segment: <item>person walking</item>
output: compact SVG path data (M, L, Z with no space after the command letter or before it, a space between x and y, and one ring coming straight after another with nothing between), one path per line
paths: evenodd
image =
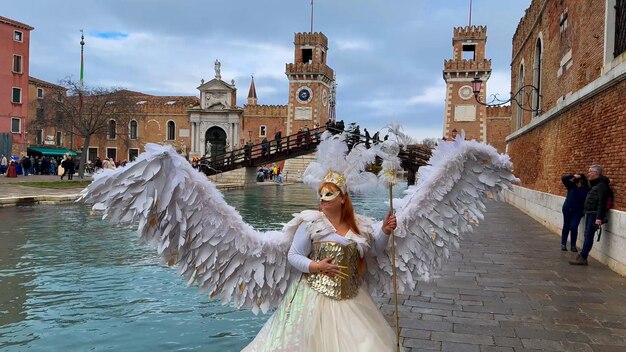
M6 156L3 154L1 154L0 159L0 174L4 175L6 172L8 166L8 162Z
M66 166L68 176L68 180L72 180L75 172L75 169L76 165L73 158L70 155L67 160L67 168Z
M604 219L605 219L607 210L606 205L610 190L609 185L610 179L602 174L602 166L595 164L589 167L588 174L589 183L591 187L585 199L584 205L585 221L585 227L583 248L578 256L574 259L568 262L572 265L588 265L588 256L592 248L596 230L601 226Z
M274 138L276 146L276 152L280 152L282 149L281 144L282 134L280 130L278 130L275 134Z
M576 244L579 224L584 214L584 205L587 194L589 191L589 187L587 179L584 174L566 174L561 179L567 190L567 195L562 207L563 219L561 246L561 251L567 251L567 239L570 235L570 251L577 252Z
M69 174L69 156L66 155L62 161L61 163L61 167L63 172L61 176L60 177L61 180L63 180L64 176ZM69 175L68 178L69 180Z

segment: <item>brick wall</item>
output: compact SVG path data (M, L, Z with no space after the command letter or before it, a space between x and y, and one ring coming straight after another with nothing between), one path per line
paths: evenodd
M120 135L115 140L111 140L105 137L94 137L90 142L90 147L98 147L98 154L101 158L106 157L106 148L117 148L117 159L121 161L128 159L128 153L130 148L137 148L143 153L145 143L156 143L163 144L167 137L167 124L169 120L174 121L175 125L175 140L166 142L180 150L184 143L188 154L191 149L191 144L190 137L180 137L180 130L190 130L189 115L186 110L190 105L198 103L198 98L194 97L180 96L150 96L146 95L135 98L139 102L145 102L138 105L139 110L135 119L138 123L138 138L135 140L130 140L127 136L129 132L128 126L118 126L118 134L127 134L124 137Z
M599 77L604 63L604 33L605 1L578 1L572 0L556 1L534 0L519 23L513 39L511 84L513 93L524 84L538 85L534 75L536 68L535 56L538 39L540 39L542 47L541 72L541 107L544 112L555 106L560 99L580 89ZM532 120L532 112L523 111L523 126ZM517 117L511 120L511 131L517 130ZM522 80L519 76L520 67L524 64L524 76ZM566 25L561 25L561 19L567 14ZM517 107L513 105L513 116L517 116ZM567 54L571 52L571 60L567 62ZM524 100L529 103L530 97Z
M273 140L275 132L280 130L283 137L286 136L286 121L289 108L285 105L246 105L242 116L240 136L246 141L250 139L254 145L262 142L263 136L260 135L260 126L266 126L266 135L268 140Z
M486 109L487 119L487 143L495 147L499 153L505 153L506 146L505 137L509 134L510 130L511 110L511 106L503 106L499 107L489 107Z
M509 153L514 163L515 173L521 180L521 186L544 192L565 196L565 190L560 180L563 174L569 172L585 172L591 164L597 163L603 166L605 175L610 178L612 187L615 192L615 210L626 210L626 140L624 136L626 132L626 79L616 85L570 108L557 117L509 142Z

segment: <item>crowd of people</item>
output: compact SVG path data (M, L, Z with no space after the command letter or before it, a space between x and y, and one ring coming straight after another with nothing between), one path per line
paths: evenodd
M67 180L72 180L74 175L78 172L80 164L80 159L67 154L62 157L51 156L24 155L20 158L16 156L8 159L4 154L0 154L0 175L8 177L28 176L37 175L57 175L62 180L67 176ZM114 169L118 167L126 165L127 161L116 161L112 158L106 158L103 160L98 157L93 163L88 160L85 169L85 173L90 174L97 172L102 169Z
M258 169L256 178L257 182L261 182L272 181L278 183L284 183L286 180L286 175L283 174L281 168L274 164L275 165L265 165Z

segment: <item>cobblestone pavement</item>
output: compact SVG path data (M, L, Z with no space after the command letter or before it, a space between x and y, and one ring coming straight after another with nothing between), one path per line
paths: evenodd
M460 250L455 251L430 283L419 283L416 293L399 296L400 323L402 342L408 352L419 351L599 351L605 352L626 351L626 279L595 260L590 260L588 267L569 265L567 261L574 253L560 251L560 238L514 207L504 203L490 203L485 219L472 236L462 241ZM381 298L382 308L393 325L393 298Z

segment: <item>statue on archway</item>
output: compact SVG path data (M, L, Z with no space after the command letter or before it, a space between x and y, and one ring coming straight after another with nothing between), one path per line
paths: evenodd
M221 80L221 63L216 59L214 66L215 74L215 78L219 80Z

